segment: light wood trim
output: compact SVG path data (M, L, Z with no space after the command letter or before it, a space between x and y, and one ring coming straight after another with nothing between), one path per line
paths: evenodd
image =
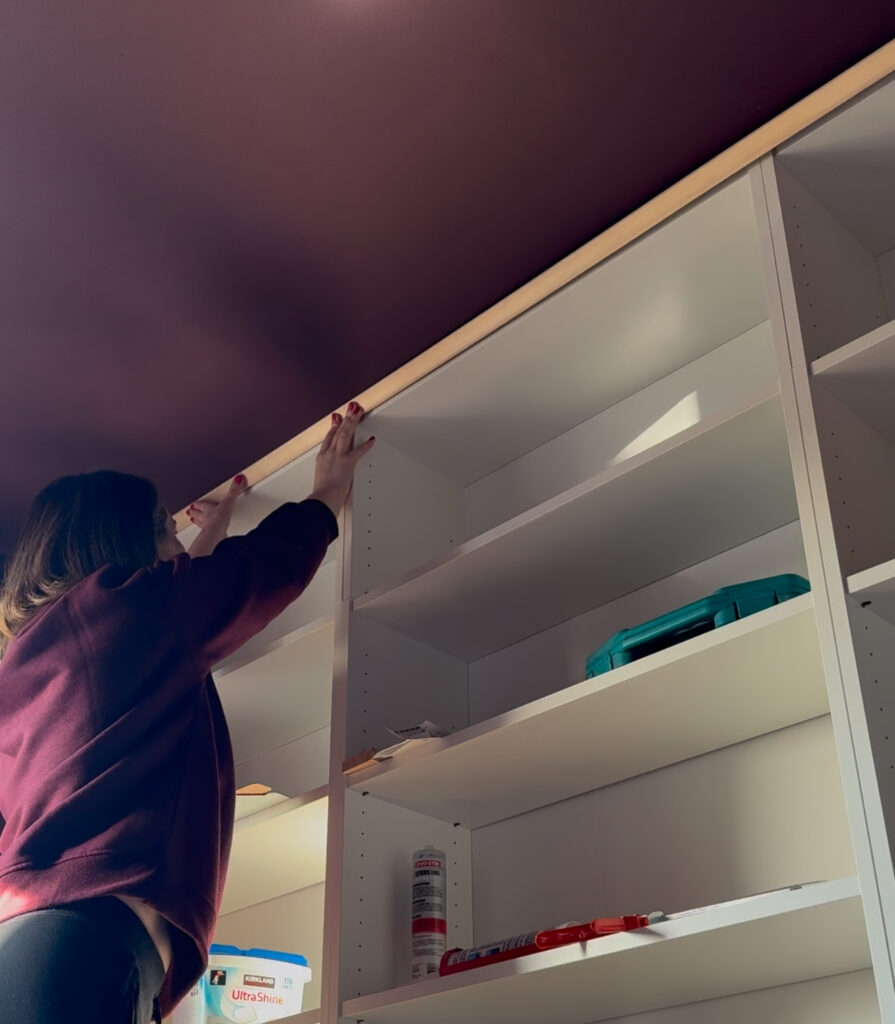
M509 295L359 395L355 399L370 412L540 302L667 219L895 71L895 39L715 157ZM306 429L243 471L253 486L319 444L330 426L324 418ZM213 500L222 497L229 483L224 483L206 496ZM190 524L183 510L176 517L178 530Z

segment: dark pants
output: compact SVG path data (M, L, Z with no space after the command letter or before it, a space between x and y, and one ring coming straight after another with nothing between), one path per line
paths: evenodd
M24 914L0 924L0 1019L5 1024L149 1024L154 1018L157 997L164 979L163 965L157 951L143 924L120 900L105 897L54 909Z

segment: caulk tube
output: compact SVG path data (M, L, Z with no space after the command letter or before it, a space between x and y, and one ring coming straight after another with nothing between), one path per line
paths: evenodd
M649 919L639 914L624 917L596 919L588 923L573 922L550 929L518 935L492 944L464 949L454 949L447 952L442 959L439 974L445 975L572 944L586 942L598 937L647 926Z
M576 942L584 942L594 937L591 925L574 922L553 929L527 933L502 940L492 944L464 949L454 949L447 952L442 959L439 972L443 975L474 967L528 955L548 949Z
M413 853L412 868L412 934L411 939L412 979L419 979L438 974L441 961L446 949L447 927L447 877L445 853L430 846Z

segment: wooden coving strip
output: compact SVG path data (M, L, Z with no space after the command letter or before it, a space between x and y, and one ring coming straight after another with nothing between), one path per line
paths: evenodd
M374 410L654 228L895 71L895 39L715 157L551 267L356 397L368 412ZM320 443L331 425L328 418L318 421L243 471L250 485L256 485ZM229 485L229 480L205 496L213 500L221 498ZM184 509L176 517L178 530L190 525Z

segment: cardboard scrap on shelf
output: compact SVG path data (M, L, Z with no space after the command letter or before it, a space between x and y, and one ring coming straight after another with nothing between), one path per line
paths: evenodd
M346 775L350 775L413 749L435 738L443 737L445 733L439 726L427 720L418 725L400 730L386 730L399 741L385 749L367 748L356 755L343 761L342 772Z
M373 756L377 753L376 748L367 748L352 757L345 759L342 766L343 774L348 775L352 774L376 763Z

